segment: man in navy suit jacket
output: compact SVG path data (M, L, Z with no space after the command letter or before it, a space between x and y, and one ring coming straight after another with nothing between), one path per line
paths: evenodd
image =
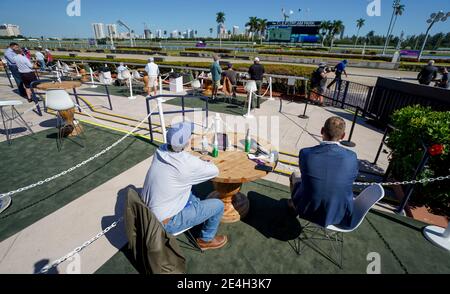
M331 225L350 226L353 210L353 193L352 186L359 172L357 156L355 153L340 146L339 141L345 137L345 131L346 125L344 120L339 117L332 117L326 121L325 125L322 129L323 142L318 146L301 150L299 155L300 163L301 179L295 175L291 176L291 182L292 200L290 200L289 205L303 219L307 220L324 227Z

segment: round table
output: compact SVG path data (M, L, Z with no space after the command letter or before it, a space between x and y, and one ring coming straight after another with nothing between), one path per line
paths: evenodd
M224 216L223 214L222 223L233 223L238 222L248 214L250 206L248 198L243 194L240 191L243 184L255 181L266 176L269 172L256 170L257 163L248 159L248 155L244 151L245 135L239 134L232 134L234 140L230 140L232 147L227 151L219 151L219 158L214 158L209 155L202 157L212 161L218 168L220 172L218 177L212 180L215 191L208 196L209 199L219 199L223 201L225 205ZM201 138L196 137L193 142L193 147L198 150L200 145ZM264 143L264 148L271 150L269 145ZM199 150L193 153L199 156ZM253 148L252 152L257 151ZM276 165L272 164L273 168ZM211 135L207 137L213 137Z
M71 109L62 111L58 111L61 116L64 120L66 124L67 131L63 132L65 136L74 137L80 135L83 131L81 124L76 124L74 117L75 111L75 106ZM57 82L50 82L38 84L36 87L37 89L45 91L52 89L62 89L66 90L73 89L73 91L78 103L78 99L76 91L76 87L77 88L81 87L81 82L73 81L62 81L61 83Z

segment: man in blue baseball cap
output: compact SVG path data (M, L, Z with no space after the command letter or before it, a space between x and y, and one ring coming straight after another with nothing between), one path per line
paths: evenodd
M334 69L335 71L335 79L326 87L329 89L336 83L337 83L338 91L342 90L341 89L342 81L342 74L345 74L346 77L348 77L346 70L346 68L348 64L348 60L343 60L343 61L336 65Z
M194 127L193 123L180 123L172 126L167 133L167 143L159 148L154 156L153 162L147 175L141 197L169 234L176 234L203 223L203 227L197 242L201 250L219 249L227 244L227 236L216 236L217 231L224 212L224 205L221 200L215 199L200 201L192 192L192 186L211 180L219 175L219 170L213 163L202 160L188 152Z

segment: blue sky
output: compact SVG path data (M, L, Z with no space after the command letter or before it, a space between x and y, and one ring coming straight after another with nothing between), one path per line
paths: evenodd
M366 25L360 33L364 34L373 29L380 34L386 33L392 10L392 0L381 0L382 6L382 15L378 17L369 17L366 13L366 7L372 0L226 0L110 0L81 0L81 17L69 17L66 13L66 5L72 0L32 0L22 1L23 7L12 1L0 0L0 23L11 23L20 25L23 34L29 36L62 37L93 37L91 22L113 23L120 19L129 24L137 33L142 34L145 21L151 30L161 29L169 32L176 29L184 31L189 28L199 31L199 35L209 35L208 31L210 27L216 27L215 18L215 13L223 10L226 14L226 25L228 29L237 24L242 30L250 15L271 20L280 20L282 7L296 12L290 20L328 20L339 19L343 20L346 26L346 34L354 34L356 30L355 21L360 17L367 19ZM450 11L450 0L401 0L406 6L405 14L398 20L395 33L399 34L402 29L407 35L424 32L426 28L426 21L431 13L439 10ZM450 19L445 23L434 26L433 32L450 32ZM299 8L303 9L303 13L298 13Z

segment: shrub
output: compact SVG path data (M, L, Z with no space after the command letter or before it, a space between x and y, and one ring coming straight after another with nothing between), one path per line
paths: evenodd
M394 113L393 118L393 125L397 129L390 134L388 141L388 145L392 150L392 165L394 177L399 180L410 180L424 153L424 149L421 142L423 141L426 146L430 146L434 144L444 144L444 153L439 156L431 157L425 169L418 178L431 178L450 175L450 112L442 112L434 111L430 108L419 106L409 106ZM424 185L417 185L412 203L418 205L425 205L435 211L450 216L450 187L449 182L437 182Z

